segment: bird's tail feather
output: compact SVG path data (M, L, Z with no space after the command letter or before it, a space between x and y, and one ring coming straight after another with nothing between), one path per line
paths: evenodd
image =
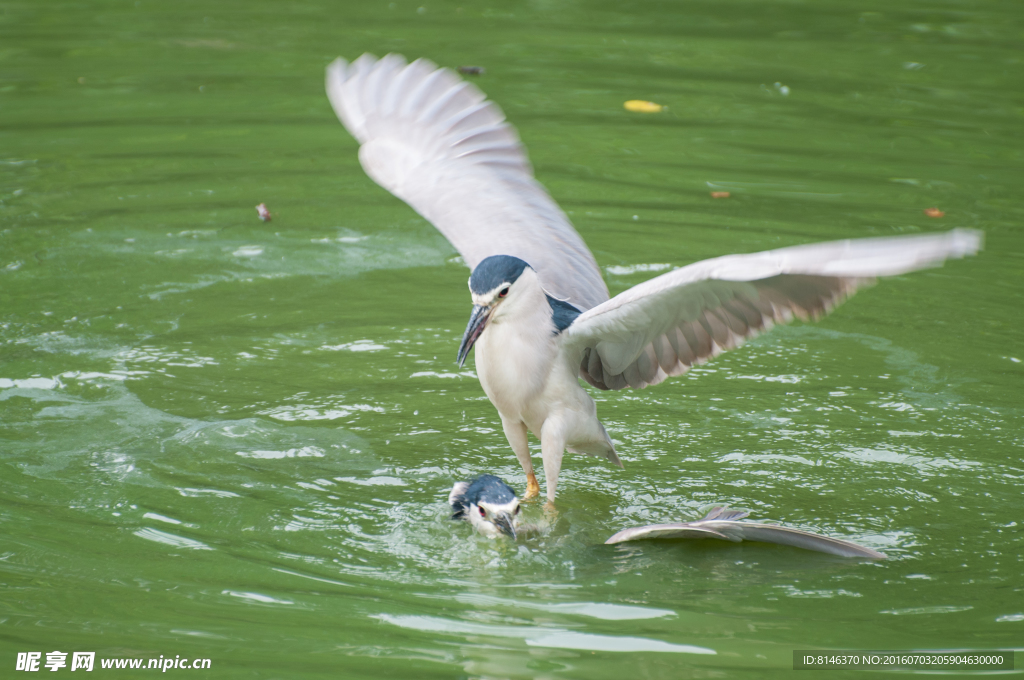
M572 445L565 448L571 453L589 455L597 457L604 457L614 464L621 468L624 467L618 456L613 443L602 424L598 423L603 438L588 442L576 442Z

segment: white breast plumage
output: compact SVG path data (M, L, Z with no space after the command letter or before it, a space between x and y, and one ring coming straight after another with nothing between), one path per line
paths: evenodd
M477 374L486 393L504 417L529 422L528 408L544 390L554 362L558 355L554 326L544 292L532 271L526 271L521 278L530 280L520 282L515 298L504 301L474 347Z

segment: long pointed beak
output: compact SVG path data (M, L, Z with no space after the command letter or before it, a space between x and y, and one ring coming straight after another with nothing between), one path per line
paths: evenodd
M516 539L516 532L512 516L507 514L501 513L503 514L496 514L493 518L494 524L505 534L514 540Z
M464 364L470 350L483 331L486 325L492 311L491 307L479 305L474 305L470 319L468 323L458 351L457 362L460 367Z

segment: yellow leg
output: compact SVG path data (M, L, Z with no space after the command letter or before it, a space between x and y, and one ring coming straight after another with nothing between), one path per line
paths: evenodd
M527 473L527 487L526 492L523 498L525 500L529 500L538 497L540 494L540 489L539 484L534 473L531 471Z
M503 416L502 421L505 434L523 469L527 476L527 488L522 500L529 500L539 496L540 490L533 468L532 461L527 440L527 427L520 421L514 421L506 420Z

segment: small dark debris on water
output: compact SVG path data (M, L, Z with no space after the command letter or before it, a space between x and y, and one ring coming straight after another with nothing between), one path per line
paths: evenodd
M485 74L485 68L481 66L474 66L466 65L457 67L457 70L460 74L474 76L479 76Z
M267 222L271 221L271 214L265 203L260 203L256 208L260 220Z

